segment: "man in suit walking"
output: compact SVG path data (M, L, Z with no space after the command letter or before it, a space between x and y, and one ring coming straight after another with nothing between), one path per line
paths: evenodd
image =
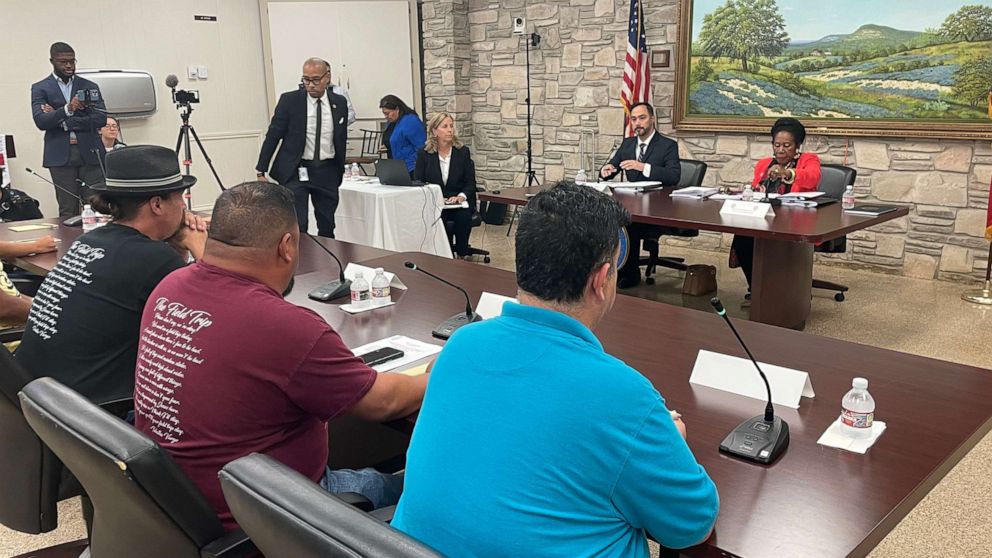
M633 105L630 111L630 119L636 135L624 139L614 156L599 172L603 180L610 180L622 172L630 182L645 181L659 181L666 186L677 185L681 176L681 167L676 142L663 136L656 131L654 110L652 106L644 101ZM641 250L641 240L654 226L632 223L628 228L630 254L619 271L618 284L619 288L630 288L640 283L639 257Z
M61 218L80 214L79 198L87 199L92 193L87 187L104 181L101 163L106 151L96 132L106 124L106 107L97 84L75 75L76 61L74 50L67 43L57 42L50 46L50 60L54 73L31 86L32 113L36 126L45 132L43 166L49 169L54 183L71 194L57 188L55 192Z
M293 192L298 223L301 231L308 230L308 198L312 198L319 236L334 238L334 215L339 199L339 188L344 174L347 133L348 105L346 98L333 92L330 85L330 65L322 59L312 57L304 63L302 81L299 89L281 94L261 149L256 168L259 180L266 180L266 173ZM279 149L269 172L270 162L278 144Z

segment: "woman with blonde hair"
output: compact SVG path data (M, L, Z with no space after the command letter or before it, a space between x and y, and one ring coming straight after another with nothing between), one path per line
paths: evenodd
M413 178L417 180L441 185L446 204L467 203L468 208L445 209L445 220L453 222L452 230L448 231L449 237L454 236L454 250L458 257L465 257L470 255L468 242L471 230L471 217L476 204L476 180L474 164L468 147L464 146L455 133L453 117L446 112L434 114L427 125L426 144L417 153Z

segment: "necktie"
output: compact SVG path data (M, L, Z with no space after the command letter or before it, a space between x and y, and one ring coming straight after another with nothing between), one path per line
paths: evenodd
M643 162L644 160L646 149L646 144L642 143L641 143L639 147L639 152L637 157L637 161L639 162Z
M314 144L314 151L313 160L317 162L320 158L321 133L322 125L322 100L318 98L316 106L316 123Z

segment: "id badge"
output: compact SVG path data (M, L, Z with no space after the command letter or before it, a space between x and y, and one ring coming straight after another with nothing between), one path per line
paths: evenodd
M302 166L298 168L298 175L299 181L304 182L309 182L308 169Z

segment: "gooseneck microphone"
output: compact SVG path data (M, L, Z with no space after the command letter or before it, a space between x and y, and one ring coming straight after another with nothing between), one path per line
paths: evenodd
M789 445L789 429L787 423L774 414L770 385L766 376L730 320L722 303L718 297L714 297L709 301L715 310L726 322L749 358L757 370L765 385L767 394L767 402L764 414L746 420L729 433L720 444L720 451L748 460L764 464L769 464L775 461Z
M467 324L480 321L481 317L473 311L468 293L461 287L451 282L421 268L416 264L407 260L404 264L407 268L421 272L432 278L458 290L464 295L466 303L465 312L457 314L449 318L444 321L432 331L432 335L441 339L447 339L459 328Z
M324 245L316 238L308 233L302 232L309 238L321 249L333 258L339 268L339 278L324 284L308 293L308 297L312 299L324 302L345 296L350 294L351 281L345 278L343 266L340 259L328 248Z
M30 168L25 168L25 171L42 180L48 183L64 193L69 195L79 201L80 205L84 203L83 199L78 195L37 173ZM72 227L82 225L82 218L80 215L76 215L63 220L62 225ZM84 188L86 184L77 179Z

